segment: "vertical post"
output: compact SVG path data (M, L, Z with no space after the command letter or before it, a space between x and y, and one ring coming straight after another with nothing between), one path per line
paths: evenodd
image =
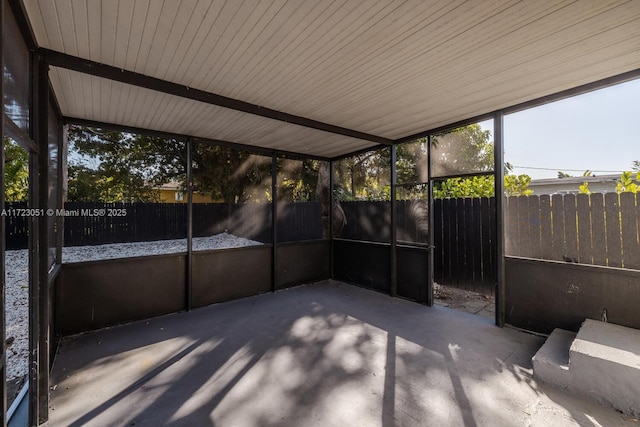
M6 420L7 406L5 342L6 338L5 315L5 233L5 216L0 217L0 233L3 237L0 241L0 308L2 311L0 314L0 329L1 333L0 340L0 410L2 415L0 417L0 427L6 427ZM2 113L2 118L0 121L0 136L2 140L3 147L0 151L0 195L2 198L0 209L4 210L4 116L4 76L0 80L0 98L3 104ZM2 34L4 19L4 1L0 1L0 34ZM0 40L0 69L4 70L3 63L3 42Z
M57 179L58 183L57 188L57 204L56 208L64 208L65 188L65 180L66 176L65 172L67 159L67 125L62 125L58 117L58 148L57 165L58 169ZM62 264L62 249L64 242L64 216L56 216L57 227L56 258L56 264Z
M432 139L431 135L427 135L427 161L428 205L428 220L429 218L428 233L429 244L428 251L428 268L426 298L426 303L429 307L433 305L433 295L434 273L435 266L434 255L435 244L434 229L434 210L433 187L431 177L431 145Z
M505 198L504 189L504 115L502 111L496 111L494 119L494 162L496 214L496 260L497 272L496 297L495 324L500 327L504 327L506 310L505 299L506 286L505 279L505 258L504 213Z
M37 426L39 422L39 400L38 361L40 329L39 314L39 298L41 282L40 271L40 230L38 217L31 217L28 222L29 248L29 343L28 380L29 386L29 426ZM39 65L38 57L32 53L30 57L30 66L29 79L31 92L29 101L30 129L29 135L36 144L37 152L29 151L29 171L28 175L29 185L28 205L30 209L38 209L40 200L39 196L41 192L39 174L39 167L42 162L43 155L40 142L39 119L40 115L38 99L39 92L38 87L39 81L38 77Z
M397 184L396 155L396 146L395 144L388 148L391 150L390 161L390 211L390 265L390 294L393 298L397 296L397 226L396 221L397 211L396 188Z
M28 407L29 413L29 426L38 426L38 381L37 372L39 327L38 316L38 288L39 284L38 245L39 241L38 237L39 233L37 217L30 217L28 223L28 247L29 269L28 291L29 297L29 323L28 327L29 331L29 358L28 363L29 403ZM37 178L38 172L38 166L40 154L35 152L29 152L29 175L28 205L30 209L37 209L38 182Z
M38 402L38 424L48 420L49 364L49 304L49 245L48 221L46 216L41 216L38 220L38 227L39 231L38 242L38 315L39 327L37 360ZM48 209L49 171L48 123L49 103L49 90L48 73L49 67L44 59L36 56L37 70L36 76L37 80L37 132L35 141L40 151L38 158L39 180L38 207L46 211Z
M330 159L329 164L329 215L328 219L329 223L330 253L330 277L333 281L334 277L334 240L333 221L335 200L334 185L334 161Z
M272 292L275 292L277 285L277 212L277 159L275 151L272 153L271 180L272 206L272 261L271 270Z
M185 282L185 309L189 312L192 308L192 279L193 275L192 270L192 263L193 248L192 244L193 234L193 189L192 166L192 157L193 141L191 137L189 137L186 142L186 171L187 193L187 254L185 270L186 275Z

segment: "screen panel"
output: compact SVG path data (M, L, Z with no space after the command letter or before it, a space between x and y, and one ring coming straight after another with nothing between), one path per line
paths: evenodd
M30 85L29 81L30 71L30 53L25 43L15 18L7 1L4 0L4 21L2 27L4 91L4 110L6 115L19 127L26 132L29 132L30 118L29 102L30 94Z
M493 121L491 120L485 122L473 124L457 128L450 131L432 135L431 142L431 177L443 177L488 172L493 171L494 167Z

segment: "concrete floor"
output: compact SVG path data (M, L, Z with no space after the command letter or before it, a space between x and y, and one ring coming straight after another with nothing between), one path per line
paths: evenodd
M599 426L636 425L617 412L539 384L532 378L531 357L543 343L543 338L508 329L496 328L489 319L436 306L431 308L345 284L330 281L271 294L267 294L73 337L63 341L53 367L49 426L291 426Z

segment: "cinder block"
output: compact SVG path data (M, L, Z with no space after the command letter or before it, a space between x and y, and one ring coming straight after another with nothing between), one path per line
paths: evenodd
M571 389L571 375L569 371L570 365L570 348L576 336L576 333L558 328L553 331L544 344L532 358L534 374L535 378L540 381L548 383L563 389Z
M600 402L608 404L625 413L636 417L640 416L640 330L630 328L608 323L587 319L581 327L570 349L572 385L575 390Z

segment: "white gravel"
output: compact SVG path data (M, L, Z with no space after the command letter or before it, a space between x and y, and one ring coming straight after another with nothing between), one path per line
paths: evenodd
M6 337L14 340L7 350L7 381L12 381L27 375L28 365L28 250L14 250L5 252L6 274L5 278L6 318ZM182 239L144 242L107 244L95 246L63 247L62 262L66 263L132 257L187 252L187 239ZM262 243L239 237L226 233L223 233L209 237L193 238L193 250L197 251L258 245Z

